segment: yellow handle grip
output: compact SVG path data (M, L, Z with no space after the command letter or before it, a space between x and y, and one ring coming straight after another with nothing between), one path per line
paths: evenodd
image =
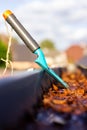
M13 14L10 10L6 10L3 14L4 19L6 20L7 19L9 15Z

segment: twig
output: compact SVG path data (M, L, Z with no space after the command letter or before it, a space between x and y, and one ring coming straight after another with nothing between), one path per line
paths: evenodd
M13 67L12 62L8 59L11 59L9 57L11 45L12 37L12 29L13 31L12 27L9 33L8 28L8 27L6 23L5 21L5 23L6 27L9 38L8 42L8 46L6 56L6 60L2 59L0 60L3 60L6 64L5 63L5 68L3 74L1 75L5 75L6 72L8 68L8 67L10 63L11 69L11 75L13 75Z

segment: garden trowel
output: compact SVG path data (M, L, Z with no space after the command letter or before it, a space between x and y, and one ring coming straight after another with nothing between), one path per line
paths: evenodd
M42 67L47 73L59 82L65 87L68 88L68 84L61 79L53 70L48 67L45 57L43 53L43 52L40 47L37 43L26 30L18 20L15 16L10 10L6 10L3 14L4 19L8 22L15 31L20 37L24 42L26 45L31 51L33 53L37 55L37 59L35 61L38 65Z

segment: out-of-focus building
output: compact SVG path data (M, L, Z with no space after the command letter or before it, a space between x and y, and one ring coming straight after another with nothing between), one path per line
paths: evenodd
M77 62L78 61L83 57L84 53L84 48L79 45L73 45L71 46L65 51L69 60L73 62Z
M12 58L13 61L21 61L19 62L25 61L23 62L30 61L31 62L35 60L36 56L36 55L31 52L24 44L12 44L11 48Z
M33 68L37 68L39 67L35 62L34 64L34 60L38 57L34 54L32 53L31 52L23 43L22 45L18 44L14 44L11 46L12 58L13 64L15 69L25 69L35 67ZM53 67L60 66L58 67L63 67L67 65L68 62L67 57L65 52L59 53L59 51L55 50L56 51L52 50L44 50L44 54L47 62L49 66Z
M44 54L46 58L46 60L49 66L54 67L65 67L73 63L74 64L76 64L84 55L87 50L84 46L76 45L72 45L72 46L68 48L68 49L63 52L60 52L56 50L55 51L53 50L44 50ZM31 52L24 44L13 44L11 47L12 54L12 58L14 66L14 68L22 69L35 68L41 68L33 61L38 57L32 53Z

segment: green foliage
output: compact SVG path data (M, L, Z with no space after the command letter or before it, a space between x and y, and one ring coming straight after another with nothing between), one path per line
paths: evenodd
M51 40L45 39L47 40L43 40L40 44L40 46L42 49L46 49L44 48L55 50L55 48L54 44Z
M2 57L5 61L6 57L7 47L0 39L0 67L4 66L5 64L5 62L1 60Z
M5 62L1 60L1 58L5 60L6 60L6 58L7 46L4 44L5 43L0 40L0 67L1 67L5 66Z

